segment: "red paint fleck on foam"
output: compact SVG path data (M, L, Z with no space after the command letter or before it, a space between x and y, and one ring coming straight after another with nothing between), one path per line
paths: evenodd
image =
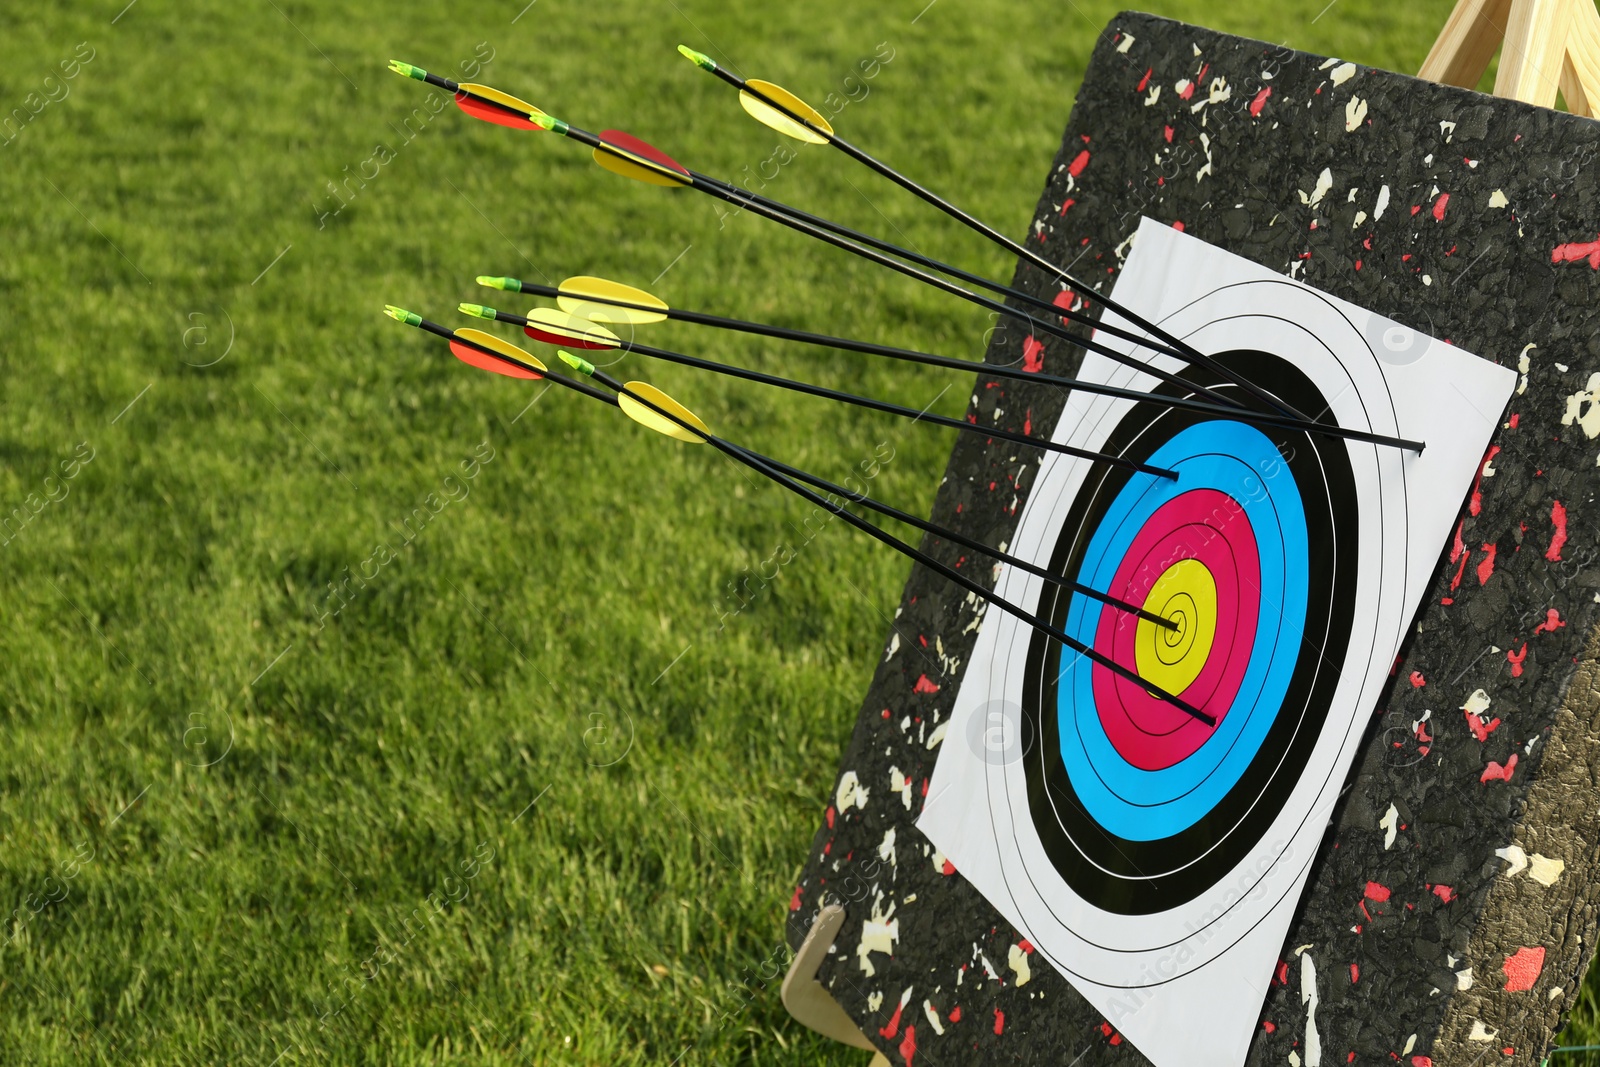
M1482 544L1482 550L1486 553L1485 557L1479 564L1477 568L1477 576L1481 586L1486 584L1489 579L1493 574L1497 550L1497 546L1492 543Z
M1068 174L1075 178L1081 175L1086 167L1090 159L1090 153L1086 148L1079 153L1068 167Z
M1514 652L1508 649L1506 656L1511 668L1512 677L1520 677L1523 672L1523 666L1527 653L1527 645L1525 641L1520 649Z
M1359 979L1359 966L1354 963L1349 964L1351 985L1353 985L1357 983Z
M797 884L790 902L789 911L796 911L800 909L802 897L802 888Z
M1493 780L1510 782L1518 759L1518 754L1512 753L1504 765L1494 761L1490 761L1480 778L1480 783L1487 783Z
M1170 126L1164 126L1164 135L1166 142L1170 144L1172 143L1175 132L1174 128Z
M1508 424L1509 428L1514 429L1518 428L1520 417L1519 413L1511 413Z
M1179 93L1180 99L1187 101L1193 97L1196 87L1196 83L1192 81L1185 81L1184 87Z
M1172 224L1172 228L1180 232L1185 232L1186 230L1185 224L1180 220L1175 220Z
M898 1034L904 1003L898 1003L889 1021L879 1032L881 1036L887 1039L892 1039Z
M939 686L933 683L927 678L926 674L921 674L913 688L913 692L921 694L932 694L939 692Z
M1445 215L1451 194L1447 192L1441 192L1434 202L1432 210L1432 214L1436 221L1442 221Z
M1433 1067L1432 1059L1426 1056L1418 1055L1412 1057L1411 1062L1412 1067Z
M1042 355L1045 345L1031 335L1024 339L1023 348L1023 368L1025 372L1036 373L1042 370L1043 362Z
M1496 445L1490 447L1479 467L1472 488L1469 506L1469 513L1473 516L1480 515L1482 507L1481 484L1486 470L1500 451L1500 446Z
M1506 991L1526 991L1532 988L1541 973L1545 957L1545 949L1541 947L1523 947L1504 961L1502 968L1508 979L1504 987Z
M1288 982L1288 966L1286 962L1280 960L1274 978L1274 983L1280 985L1287 986Z
M1368 881L1363 894L1366 898L1379 903L1388 901L1391 895L1391 890L1379 883L1372 881Z
M951 1023L958 1023L962 1016L962 1011L959 1004L951 1009L947 1017L947 1021Z
M1031 408L1026 410L1023 431L1024 435L1031 435Z
M1552 506L1551 515L1551 520L1555 528L1550 545L1545 554L1546 560L1554 562L1562 560L1561 551L1568 539L1567 524L1567 512L1563 504L1559 501L1555 501Z
M1412 671L1409 677L1410 684L1415 688L1420 688L1426 686L1426 680L1423 674L1418 671Z
M1034 947L1029 940L1024 939L1019 942L1019 946L1026 954L1031 954L1035 951Z
M1463 519L1455 533L1450 556L1450 562L1455 563L1459 561L1458 569L1451 583L1452 593L1458 589L1470 552L1466 547L1462 535Z
M825 817L826 823L829 829L833 829L835 824L836 812L834 807L830 803L825 812ZM886 708L884 712L884 717L888 717L888 711Z
M1259 117L1266 103L1272 94L1272 88L1269 86L1262 89L1253 99L1249 106L1249 110L1252 117Z
M1546 620L1535 627L1533 631L1535 635L1544 632L1552 632L1565 626L1566 622L1560 618L1559 612L1553 608L1547 610Z
M1001 1035L1004 1029L1004 1013L998 1009L994 1009L994 1034Z
M1592 269L1600 269L1600 239L1592 242L1563 244L1555 247L1552 253L1552 264L1569 263L1587 260Z
M1276 1029L1276 1025L1269 1020L1262 1020L1262 1026L1265 1032L1269 1034L1274 1033Z
M948 859L946 859L941 868L941 874L947 876L955 873L956 869L952 862Z
M1445 885L1436 885L1432 887L1432 891L1443 903L1449 903L1455 898L1456 894L1453 888Z
M1153 73L1153 67L1148 69L1136 87L1136 92L1144 92L1148 85Z
M911 1067L916 1050L915 1031L915 1026L908 1026L904 1037L898 1049L907 1067Z
M1466 722L1474 736L1480 743L1485 742L1490 734L1500 725L1502 720L1497 717L1485 723L1481 717L1471 711L1464 710Z

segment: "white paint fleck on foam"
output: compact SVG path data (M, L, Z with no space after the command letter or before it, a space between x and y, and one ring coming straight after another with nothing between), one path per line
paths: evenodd
M1144 102L1145 107L1153 106L1158 102L1162 89L1162 85L1153 85L1150 91Z
M1590 375L1585 389L1576 392L1568 397L1566 409L1562 419L1562 425L1573 425L1576 421L1590 440L1600 435L1600 373L1595 373Z
M1211 81L1206 98L1196 102L1190 107L1191 113L1198 113L1204 106L1219 104L1231 99L1232 91L1225 78L1219 77Z
M1020 987L1026 984L1031 978L1031 970L1027 952L1018 944L1013 944L1008 951L1008 965L1015 975L1014 986Z
M1481 1020L1475 1020L1469 1035L1469 1040L1483 1042L1493 1041L1498 1035L1498 1031L1487 1028Z
M1334 68L1330 76L1333 86L1338 87L1355 75L1357 69L1355 63L1345 62Z
M1409 1037L1401 1053L1402 1057L1410 1054L1415 1047L1417 1039L1417 1034L1413 1033Z
M1481 716L1487 711L1491 704L1491 699L1484 689L1479 689L1472 692L1460 709L1471 714Z
M1456 984L1457 991L1465 991L1471 989L1473 984L1472 968L1471 967L1455 972Z
M938 746L945 738L947 734L949 726L948 720L937 726L927 740L925 746L929 751Z
M1200 142L1207 162L1196 173L1196 179L1197 183L1205 177L1211 174L1213 165L1209 135L1201 132Z
M1368 218L1366 211L1358 211L1353 222L1352 229L1358 229Z
M1353 132L1365 122L1368 112L1368 104L1365 99L1353 96L1346 106L1345 113L1345 126L1347 133Z
M993 981L1000 981L999 975L985 954L980 952L978 957L988 978Z
M1398 812L1396 807L1392 802L1378 824L1379 828L1385 830L1384 849L1388 850L1395 842L1398 828Z
M1373 220L1377 221L1381 219L1390 202L1391 194L1389 186L1385 184L1380 189L1374 210L1373 216Z
M894 905L891 903L887 912L879 911L879 900L875 900L871 918L863 921L863 930L857 950L859 964L863 972L870 978L877 974L870 958L870 953L877 952L892 955L894 951L894 943L899 937L898 920L893 918ZM910 991L909 987L902 998L902 1005L909 999Z
M1307 1009L1305 1044L1305 1067L1320 1067L1321 1061L1320 1035L1317 1028L1315 1015L1319 1002L1314 964L1310 953L1302 953L1300 973L1300 1001Z
M943 868L948 861L946 856L941 850L935 849L931 857L932 863L935 869L943 873Z
M1124 33L1124 38L1117 48L1118 54L1127 54L1134 43L1136 39L1133 35Z
M1545 857L1539 854L1534 854L1530 859L1529 878L1547 887L1555 884L1564 870L1564 861Z
M1524 394L1528 383L1528 377L1531 367L1530 351L1538 346L1534 343L1530 343L1524 347L1519 357L1518 370L1521 376L1517 390L1518 395Z
M1319 175L1313 190L1310 194L1297 189L1303 206L1316 206L1323 200L1332 187L1333 181L1330 168L1324 168Z
M1527 869L1528 863L1527 853L1519 846L1514 844L1502 849L1495 850L1495 855L1510 864L1509 868L1502 873L1507 877L1514 877Z
M851 807L864 808L868 801L868 790L861 785L856 771L850 770L842 776L836 792L835 805L837 811L842 814Z
M868 995L867 1002L870 1011L876 1012L881 1008L883 1000L883 993L880 991L874 991Z
M1448 145L1453 139L1453 135L1458 123L1443 119L1440 123L1441 134L1444 138Z
M1502 209L1509 206L1509 201L1501 189L1497 189L1490 195L1488 206L1492 209Z
M1420 278L1425 286L1432 286L1432 279L1430 274L1425 274Z
M1341 62L1338 58L1330 57L1324 61L1318 69L1321 70L1326 70L1337 65Z
M945 1031L941 1020L937 1012L929 1000L925 1000L923 1004L923 1010L925 1015L936 1034L943 1036Z
M896 766L890 768L890 790L901 794L904 808L908 811L911 809L912 801L911 797L912 783Z
M884 658L885 663L891 660L900 648L900 636L896 630L892 635L887 652Z

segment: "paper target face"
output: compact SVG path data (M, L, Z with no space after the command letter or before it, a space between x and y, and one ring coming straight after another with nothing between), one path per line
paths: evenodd
M1151 392L1141 401L1072 393L1053 439L1177 472L1175 480L1050 453L1042 460L1008 552L1170 620L1170 629L1013 568L1001 568L995 591L1216 720L1208 724L998 609L987 610L958 694L948 737L982 735L971 719L996 707L1018 708L1023 748L997 759L975 746L945 743L919 827L1051 962L1154 1062L1197 1062L1174 1020L1206 1020L1208 1032L1233 1029L1241 1057L1306 876L1360 738L1516 376L1431 339L1411 361L1388 360L1370 342L1385 320L1146 220L1114 297L1215 360L1218 370L1156 357L1185 384L1169 384L1098 355L1087 356L1078 377ZM1260 412L1267 408L1218 369L1238 375L1316 421L1428 443L1423 454L1170 406L1167 397L1202 399L1202 386ZM1215 1063L1237 1062L1221 1043Z
M1289 797L1321 731L1348 648L1357 582L1361 507L1346 446L1337 439L1267 430L1146 402L1128 409L1106 440L1109 451L1179 472L1176 482L1099 467L1081 484L1056 534L1050 569L1174 621L1175 631L1055 586L1045 586L1039 612L1077 639L1216 718L1212 727L1035 631L1029 638L1023 704L1028 733L1041 739L1026 761L1030 818L1056 871L1086 901L1121 915L1164 911L1200 896L1249 854ZM1262 352L1237 351L1218 355L1218 362L1272 389L1300 412L1324 411L1328 401L1290 362ZM1242 392L1212 373L1194 377L1225 397Z

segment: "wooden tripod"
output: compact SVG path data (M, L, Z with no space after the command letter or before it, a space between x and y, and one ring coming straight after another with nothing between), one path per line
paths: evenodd
M1477 85L1497 47L1505 43L1493 90L1495 95L1553 108L1559 90L1571 112L1593 118L1600 107L1600 16L1592 0L1459 0L1418 74L1425 79L1470 88Z

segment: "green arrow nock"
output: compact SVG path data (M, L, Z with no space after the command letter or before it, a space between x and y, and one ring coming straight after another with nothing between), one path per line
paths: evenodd
M421 68L398 60L391 60L388 65L389 69L398 74L417 80L426 81L428 72Z
M385 305L384 313L395 320L418 328L423 321L420 315L393 305Z
M716 72L717 64L706 55L680 44L677 49L683 56L708 72Z
M493 308L478 304L462 302L458 305L458 309L462 314L488 319L496 319L498 312Z
M570 367L587 377L592 377L597 369L591 362L579 357L561 349L558 353L560 359Z
M477 276L476 281L479 285L495 289L506 291L521 292L524 284L518 279L507 277Z

